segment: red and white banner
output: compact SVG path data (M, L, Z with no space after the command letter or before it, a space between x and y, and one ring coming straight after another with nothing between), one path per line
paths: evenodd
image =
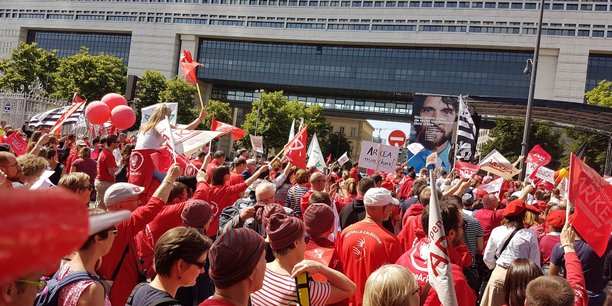
M306 169L306 162L307 148L305 144L307 143L307 128L305 125L285 147L285 157L293 164L297 167L301 169Z
M587 243L594 249L597 254L601 257L605 254L612 229L612 186L606 181L595 171L573 154L572 153L570 162L569 197L569 201L575 208L575 220L573 226Z
M538 145L535 145L529 153L526 159L526 163L536 164L536 170L548 164L551 160L552 159L550 155L542 148ZM532 179L536 178L537 172L538 171L533 171L530 177Z
M213 117L212 116L211 125L211 130L214 131L221 132L221 136L226 134L231 133L233 141L234 140L239 140L243 138L245 134L244 130L241 129L232 125L228 124L218 121Z
M478 165L470 164L472 163L462 162L456 162L455 164L455 168L457 172L460 176L461 178L470 179L475 175L477 174L480 168Z
M477 188L485 191L490 194L493 193L498 193L500 192L504 182L504 180L501 176L500 178L494 180L486 184L480 186Z
M445 232L441 215L439 203L436 193L432 191L429 207L428 243L429 255L429 259L427 262L428 278L428 282L437 293L439 299L442 305L449 306L457 306L458 304L454 288L452 277L452 272L448 249L449 247ZM437 157L436 151L427 157L426 164L428 168L437 166ZM433 173L430 177L430 189L435 190L435 181Z
M4 143L8 144L11 148L12 151L18 156L22 155L27 153L27 147L28 143L21 137L19 132L14 132L4 139Z
M167 172L173 162L174 157L171 149L167 146L161 148L156 152L151 154L151 158L156 168L161 172ZM183 171L182 174L184 176L192 176L197 174L198 170L184 155L179 153L175 155L176 157L176 161L179 165Z
M532 163L527 163L526 166L526 174L530 176L531 179L539 178L554 185L555 184L554 173L555 171L549 168Z
M60 134L61 128L65 121L69 118L78 110L83 111L87 101L80 98L76 92L73 98L73 103L61 116L50 129L50 133L59 136Z
M261 153L264 153L263 142L263 136L248 135L250 136L251 144L253 151Z
M176 152L189 156L199 149L200 149L214 139L222 135L222 132L212 131L189 130L169 127L168 119L166 118L158 123L156 126L156 130L168 140L172 140L171 147L173 147Z
M521 172L517 169L500 153L494 149L479 163L480 170L493 173L506 179L510 179Z

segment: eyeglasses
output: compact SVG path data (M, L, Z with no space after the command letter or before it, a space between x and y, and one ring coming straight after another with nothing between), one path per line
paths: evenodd
M17 282L29 285L37 286L37 291L38 293L42 292L47 285L47 282L45 281L39 281L23 280L21 279Z
M118 234L118 228L116 227L112 227L114 228L109 229L109 233L110 231L113 235L117 236Z
M90 185L85 186L79 187L79 189L89 190L92 191L94 187Z
M187 263L195 265L201 269L203 269L205 265L205 263L204 262L192 261L186 260L184 259Z

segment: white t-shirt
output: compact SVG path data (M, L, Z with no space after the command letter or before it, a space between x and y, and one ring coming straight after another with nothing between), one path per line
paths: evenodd
M141 149L158 149L163 146L165 141L163 137L155 130L153 130L146 132L139 132L137 138L136 144L134 149L138 150Z

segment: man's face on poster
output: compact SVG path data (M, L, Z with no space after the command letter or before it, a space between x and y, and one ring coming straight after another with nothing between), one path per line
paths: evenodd
M444 103L442 97L436 96L428 96L425 100L419 114L418 115L425 119L431 118L430 123L420 126L419 139L424 146L429 149L434 149L442 145L451 140L454 121L456 116L456 112L452 104L453 103Z

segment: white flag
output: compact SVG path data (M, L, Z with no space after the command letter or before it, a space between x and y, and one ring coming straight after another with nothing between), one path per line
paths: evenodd
M173 154L174 163L176 163L176 153L177 149L175 145L174 138L170 124L168 118L165 118L165 119L159 122L155 127L156 131L163 136L166 141L172 150L171 150Z
M156 125L156 129L166 140L176 152L189 156L207 144L212 140L220 136L223 132L211 131L192 130L178 129L179 128L174 129L170 128L167 118Z
M452 271L449 257L448 256L448 245L441 215L439 203L436 192L432 192L430 197L429 212L428 238L429 259L427 262L428 278L428 282L437 293L441 304L445 306L457 306L458 304L455 293L452 277ZM427 164L437 164L437 155L435 152L427 157ZM431 190L436 190L433 172L430 178L430 186Z
M160 105L164 104L170 108L171 112L169 120L171 125L173 126L177 126L177 121L178 103L174 102L168 102L166 103L160 103L146 107L142 108L141 111L142 116L141 118L141 122L140 124L142 125L148 121L153 113Z
M438 164L438 156L436 152L431 153L426 159L426 166L429 167L430 165L434 165L435 168Z
M323 154L322 153L315 133L312 139L307 152L308 158L307 168L313 167L313 166L322 171L326 165Z
M408 150L414 155L416 155L424 149L424 146L419 143L415 142L408 145Z
M338 164L342 165L341 166L345 164L345 163L349 161L349 158L347 152L346 152L339 158L338 159Z
M295 136L294 126L295 124L295 119L292 120L291 129L290 127L288 142L290 142Z
M514 176L521 172L517 169L500 153L494 149L479 163L482 171L490 172L500 176L506 179L510 179Z

